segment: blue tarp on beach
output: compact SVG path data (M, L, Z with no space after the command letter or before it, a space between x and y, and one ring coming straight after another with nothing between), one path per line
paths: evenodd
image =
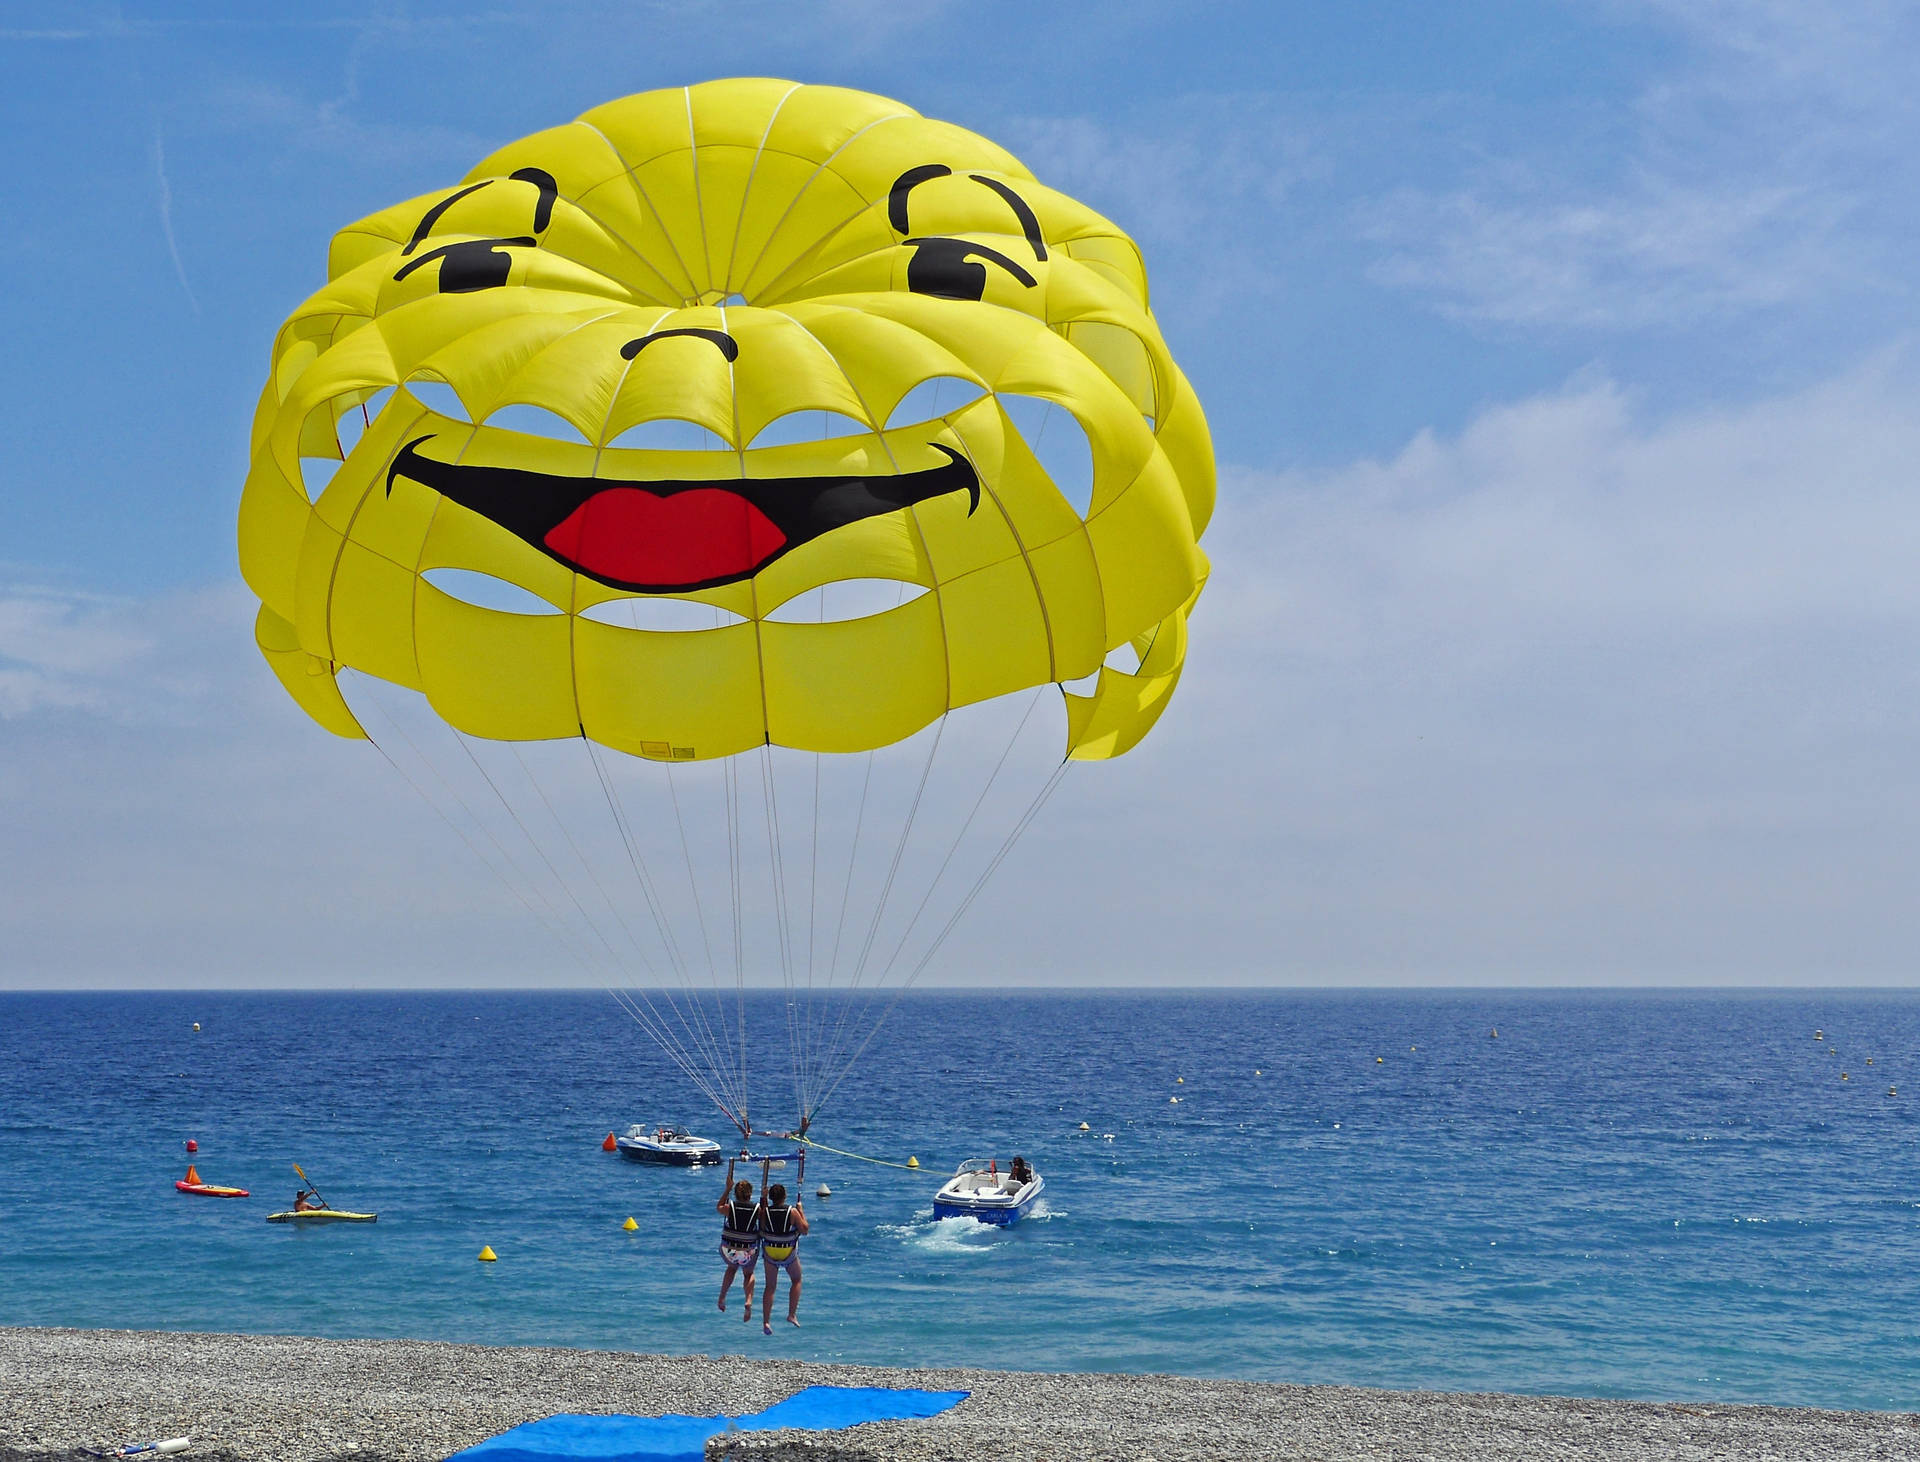
M788 1428L818 1431L840 1430L868 1421L933 1417L969 1396L967 1391L811 1386L758 1413L735 1418L674 1415L647 1418L624 1415L563 1414L524 1424L456 1453L448 1462L563 1462L567 1459L589 1459L593 1462L702 1462L706 1440L730 1430L755 1431Z

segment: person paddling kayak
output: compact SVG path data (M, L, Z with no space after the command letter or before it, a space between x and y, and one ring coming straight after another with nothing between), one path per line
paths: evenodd
M293 1205L292 1211L298 1213L303 1212L324 1210L325 1205L320 1199L317 1193L309 1189L304 1189L297 1192Z

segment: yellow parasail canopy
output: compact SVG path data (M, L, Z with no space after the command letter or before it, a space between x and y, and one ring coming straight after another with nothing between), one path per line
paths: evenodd
M1197 544L1214 502L1213 452L1201 407L1154 324L1140 251L1120 228L1041 182L992 142L876 95L752 78L633 95L499 149L457 184L354 222L332 240L327 281L279 329L254 425L239 524L240 565L259 602L257 642L281 681L313 718L341 736L363 735L335 680L344 667L416 690L458 731L503 741L577 737L650 759L699 761L770 744L826 753L898 743L955 707L1066 681L1070 757L1123 754L1151 728L1177 684L1207 560ZM1070 501L1008 409L1019 397L1050 404L1086 437L1091 481L1084 504ZM824 586L879 580L895 587L889 606L857 618L783 616L781 608ZM932 416L913 407L934 380L971 399ZM690 628L642 627L661 600L690 602ZM519 607L491 607L449 584L494 581ZM844 432L810 441L788 429L795 420L837 421ZM668 421L710 445L658 446Z

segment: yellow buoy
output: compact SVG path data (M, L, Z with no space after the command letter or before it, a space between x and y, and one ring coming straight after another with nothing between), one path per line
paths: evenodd
M1083 1132L1090 1131L1090 1125L1084 1121L1079 1124L1078 1130Z
M1384 1057L1376 1057L1376 1064L1384 1064Z
M639 1227L635 1218L629 1215L622 1226L625 1231L631 1232L636 1231Z
M200 1022L193 1022L193 1030L196 1032L200 1032L202 1028Z
M1176 1077L1176 1084L1184 1084L1184 1077Z
M1262 1075L1262 1070L1257 1068L1254 1073L1255 1076L1258 1077Z
M1177 1096L1170 1096L1168 1100L1170 1104L1178 1104L1181 1099Z
M920 1166L916 1156L909 1155L906 1166L910 1168L916 1169Z
M479 1261L486 1262L493 1262L497 1261L497 1256L490 1246L483 1246L477 1257Z
M1842 1072L1841 1077L1842 1081L1850 1079L1848 1073Z
M1417 1046L1410 1046L1410 1052L1417 1052Z

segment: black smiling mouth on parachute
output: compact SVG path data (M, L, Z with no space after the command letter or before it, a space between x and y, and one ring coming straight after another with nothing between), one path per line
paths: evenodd
M928 444L949 459L940 466L898 475L625 481L551 474L522 469L441 461L418 450L435 439L430 433L406 443L386 474L389 495L396 477L405 477L489 519L563 565L612 589L655 593L702 589L745 580L795 548L838 528L956 492L968 493L970 516L979 503L980 479L966 458L938 441Z

